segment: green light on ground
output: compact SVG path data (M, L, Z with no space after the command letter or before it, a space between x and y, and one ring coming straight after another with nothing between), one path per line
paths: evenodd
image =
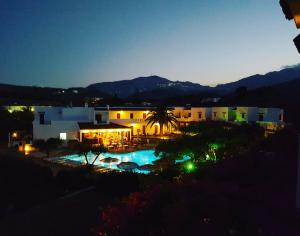
M195 170L195 166L194 163L190 162L188 162L187 164L186 162L185 169L188 171L186 172L191 172Z
M219 149L220 148L220 144L214 143L209 145L210 149L215 150Z

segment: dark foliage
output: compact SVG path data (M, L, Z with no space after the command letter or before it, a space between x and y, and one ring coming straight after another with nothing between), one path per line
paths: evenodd
M0 108L0 121L1 119L0 126L0 140L7 141L9 131L10 132L12 132L18 130L24 130L31 131L32 129L32 122L34 118L32 111L31 112L29 108L26 108L22 111L16 111L12 113L10 113L5 109L1 107Z
M224 160L215 165L203 167L195 173L181 175L176 181L157 185L143 192L133 193L128 197L126 201L114 207L110 207L102 212L102 220L99 229L100 235L204 235L208 236L219 235L267 236L272 235L286 235L291 236L298 235L300 229L295 209L295 195L297 136L293 130L285 130L263 141L256 149L230 159ZM284 148L278 146L286 145Z

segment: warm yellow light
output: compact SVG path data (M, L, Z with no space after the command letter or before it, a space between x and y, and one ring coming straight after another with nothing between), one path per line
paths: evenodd
M29 144L25 144L24 149L25 155L27 155L35 149Z
M17 133L15 131L12 135L12 137L16 138L17 137Z
M81 133L96 133L100 132L100 133L115 132L130 131L132 130L129 128L125 128L123 129L107 129L91 130L81 130Z
M14 111L12 109L8 109L8 112L11 113Z
M31 112L34 112L36 110L34 109L36 108L32 107L30 108Z

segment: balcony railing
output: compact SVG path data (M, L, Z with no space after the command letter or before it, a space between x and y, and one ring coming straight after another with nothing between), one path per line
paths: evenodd
M127 122L138 123L143 122L146 120L144 119L124 119L122 118L118 119L114 118L116 119L110 119L110 121L122 121Z

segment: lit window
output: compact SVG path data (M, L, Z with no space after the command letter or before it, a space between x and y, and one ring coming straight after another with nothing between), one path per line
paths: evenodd
M67 134L65 133L60 133L60 139L62 140L66 140L67 138Z

